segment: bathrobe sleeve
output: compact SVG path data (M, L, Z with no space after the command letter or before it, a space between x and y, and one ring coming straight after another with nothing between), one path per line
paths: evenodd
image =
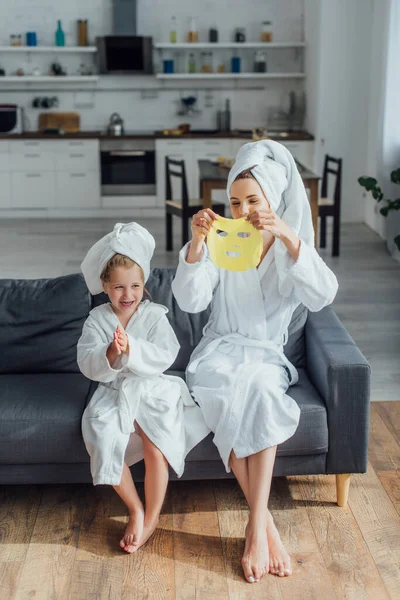
M190 242L181 249L179 256L179 261L175 277L172 283L172 290L174 295L181 310L191 313L197 313L205 310L208 306L212 299L213 293L219 282L219 270L208 257L208 249L204 243L200 262L190 264L186 260Z
M153 376L160 375L172 365L178 354L180 347L178 340L164 312L151 327L145 339L128 333L129 345L129 354L124 354L120 363L132 373L139 376Z
M90 315L83 326L82 334L78 342L77 351L77 359L78 365L82 373L88 378L92 380L104 383L112 382L122 370L121 362L118 359L114 364L118 368L112 368L107 358L106 353L111 340L107 340L105 333L97 322Z
M293 259L287 271L287 277L292 281L294 288L294 292L299 302L303 304L312 312L317 312L334 301L338 288L338 283L335 275L322 259L314 247L310 247L301 241L299 256L296 262Z

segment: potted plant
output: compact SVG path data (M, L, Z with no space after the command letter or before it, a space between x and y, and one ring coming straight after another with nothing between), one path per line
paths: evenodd
M380 213L385 217L387 217L390 211L395 211L400 210L400 198L393 200L387 199L389 198L384 199L384 195L376 179L371 177L363 176L358 179L359 184L372 194L373 197L378 203L385 199L386 205L380 209ZM400 168L392 171L390 178L392 183L400 184ZM397 248L400 252L400 233L394 239Z

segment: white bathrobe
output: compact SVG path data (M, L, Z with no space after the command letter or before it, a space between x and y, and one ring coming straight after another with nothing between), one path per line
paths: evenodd
M119 321L110 304L104 304L92 310L84 325L82 335L78 343L78 365L85 376L100 383L83 414L82 425L83 436L91 461L91 471L94 484L120 485L124 459L130 466L143 458L143 448L141 440L134 427L135 420L151 440L162 452L178 476L183 474L185 456L209 431L204 422L200 410L193 401L183 380L178 377L163 375L164 371L172 365L179 351L179 343L166 317L167 307L147 301L141 304L130 320L125 329L129 339L129 355L123 354L111 367L106 356L107 349L112 340Z
M232 448L238 458L247 457L264 449L283 442L294 434L299 423L300 410L295 401L286 394L287 388L298 381L297 371L283 353L283 347L287 340L288 328L294 310L301 302L311 311L318 311L333 301L338 287L336 277L323 261L314 248L301 242L298 260L287 261L286 276L293 284L291 293L285 297L279 292L279 284L275 261L275 253L280 242L277 238L257 269L240 272L219 269L210 261L205 244L200 262L192 264L186 262L188 244L180 252L178 269L171 288L181 309L192 314L202 311L211 303L211 314L199 344L192 354L186 374L189 389L202 410L207 425L214 433L214 440L227 471L230 472L229 459Z

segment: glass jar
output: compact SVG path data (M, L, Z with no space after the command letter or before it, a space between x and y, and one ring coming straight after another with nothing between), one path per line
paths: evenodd
M235 29L235 42L240 43L244 43L246 40L246 35L245 28L241 27Z
M212 52L202 52L201 55L201 69L203 73L211 73L212 71Z
M191 73L196 73L196 64L195 57L193 53L190 53L189 55L188 68L188 72Z
M273 38L272 31L272 21L264 21L262 24L261 37L261 41L264 42L272 42L272 36Z
M198 41L198 33L195 19L191 17L188 35L188 42L191 43L197 43Z
M257 73L262 73L267 71L267 68L265 52L263 50L259 50L254 53L254 72Z
M215 25L209 29L209 42L212 43L217 43L218 41L218 30Z
M177 36L176 17L174 16L171 17L170 34L170 43L176 43L177 41Z

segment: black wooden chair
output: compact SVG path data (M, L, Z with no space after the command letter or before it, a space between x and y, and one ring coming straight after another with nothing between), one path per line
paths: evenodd
M189 219L197 212L203 208L202 199L190 200L188 196L188 192L185 165L185 161L172 159L166 156L165 161L166 193L166 251L173 251L173 224L172 220L173 216L177 216L181 218L182 246L189 241ZM172 183L172 176L181 179L181 200L173 200ZM221 203L216 203L212 205L212 209L223 217L225 213L225 205Z
M320 248L326 248L326 218L332 216L333 218L333 228L332 251L332 256L339 256L340 246L340 215L341 199L342 177L342 158L338 159L325 154L325 158L321 190L321 196L319 200L320 234ZM335 176L333 195L329 195L328 185L329 173Z

